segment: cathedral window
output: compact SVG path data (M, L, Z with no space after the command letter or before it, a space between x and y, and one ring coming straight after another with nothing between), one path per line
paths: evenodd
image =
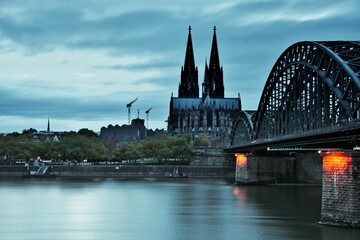
M212 128L212 121L213 119L212 112L213 111L209 110L207 112L207 126L208 128Z

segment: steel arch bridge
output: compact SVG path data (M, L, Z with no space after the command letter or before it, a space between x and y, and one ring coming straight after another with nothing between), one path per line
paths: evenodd
M239 145L260 140L284 139L288 138L315 135L324 132L339 132L349 129L360 129L360 41L339 41L317 42L306 41L295 43L284 51L273 66L266 83L257 109L256 116L251 124L245 113L240 113L232 132L232 145ZM242 138L238 135L246 132L250 134L246 138Z
M249 142L254 139L254 117L256 116L256 112L254 111L240 111L235 121L235 124L232 130L230 137L232 141L232 142L237 143Z

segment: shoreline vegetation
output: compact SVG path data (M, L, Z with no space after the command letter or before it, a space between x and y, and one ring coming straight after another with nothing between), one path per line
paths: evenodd
M135 164L188 164L193 156L194 149L198 147L209 147L210 143L205 134L194 139L188 134L180 134L173 136L166 136L150 137L140 141L124 142L114 146L104 141L93 131L86 129L81 129L77 132L73 131L60 133L54 132L39 132L35 129L27 129L20 133L13 133L4 135L0 135L0 165L11 165L27 163L32 163L37 160L51 163L70 164L98 164L110 162L120 163Z
M104 141L93 131L86 129L81 129L77 132L65 132L61 133L51 132L38 132L34 129L29 129L19 133L0 135L0 178L13 177L22 177L26 174L34 173L42 166L48 166L52 173L59 177L87 177L132 178L154 177L158 178L168 176L176 170L189 177L216 177L235 178L235 166L223 163L221 154L215 153L211 158L220 158L219 162L193 160L200 156L195 150L201 148L210 149L210 142L205 134L193 139L190 134L180 134L173 136L164 136L150 137L140 141L125 142L114 146ZM201 159L206 159L205 153L200 153ZM217 146L220 152L222 147Z

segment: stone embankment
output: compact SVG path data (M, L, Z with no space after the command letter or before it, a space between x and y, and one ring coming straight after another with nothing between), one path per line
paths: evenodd
M184 173L187 177L208 177L231 178L235 178L235 166L196 166L182 165L178 166L170 165L92 165L86 166L76 165L70 166L54 165L52 168L52 172L59 177L132 177L163 177L167 173L173 173L174 168L178 168L178 172ZM0 177L21 177L28 172L25 166L12 165L10 166L0 166Z

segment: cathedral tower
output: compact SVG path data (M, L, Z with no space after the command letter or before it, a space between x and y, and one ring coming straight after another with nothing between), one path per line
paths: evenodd
M206 77L208 82L205 86L205 88L208 87L208 89L204 89L204 84L203 85L203 92L208 93L211 98L224 98L224 94L223 73L223 69L220 65L218 49L217 45L216 30L216 26L214 26L214 31L211 50L210 56L209 67L205 69L205 76L204 83L205 83Z
M224 98L223 69L220 64L217 42L216 31L216 26L214 30L209 61L205 58L205 65L204 78L202 84L202 96L199 98L198 74L198 70L195 66L194 56L191 35L191 27L189 27L188 39L184 64L181 71L181 80L178 91L178 97L174 97L171 93L168 122L168 130L169 134L186 133L191 134L194 138L204 133L215 146L228 146L230 138L230 134L235 122L241 108L240 94L237 98Z
M198 75L198 69L195 65L194 55L193 50L191 34L191 26L189 26L189 30L188 37L186 52L184 65L181 70L181 81L179 85L178 96L180 98L198 98L199 96Z

